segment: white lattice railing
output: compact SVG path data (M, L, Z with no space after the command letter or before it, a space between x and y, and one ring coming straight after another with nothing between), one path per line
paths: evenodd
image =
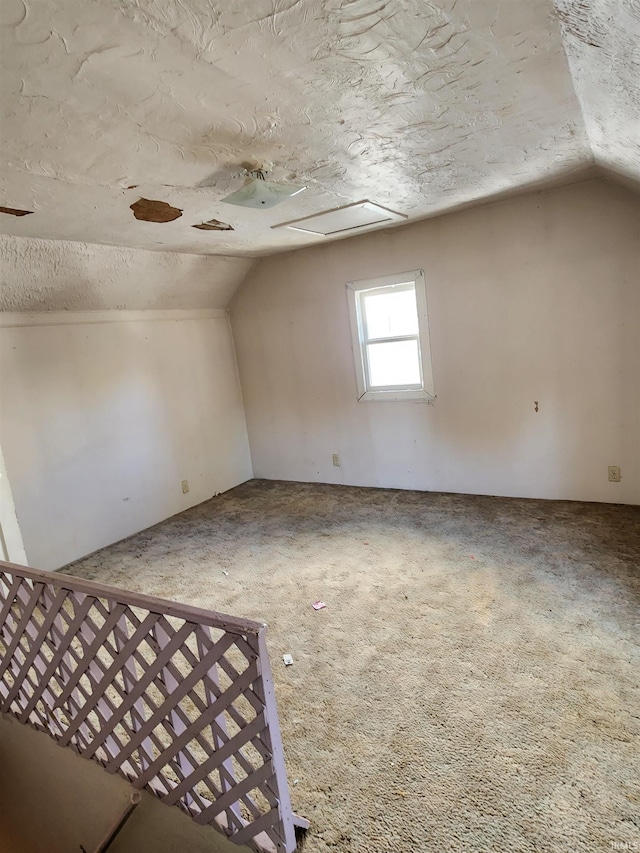
M265 640L266 625L105 586L66 575L28 569L0 561L0 709L52 736L59 743L127 778L136 789L147 788L167 804L181 806L197 823L212 825L238 844L246 844L261 852L292 853L296 847L294 825L309 826L291 810L271 673Z

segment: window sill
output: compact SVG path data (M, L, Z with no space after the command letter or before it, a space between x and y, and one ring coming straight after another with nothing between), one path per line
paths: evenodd
M397 390L393 391L367 391L358 398L358 402L414 402L429 403L433 404L436 398L435 395L423 390L412 390L400 391Z

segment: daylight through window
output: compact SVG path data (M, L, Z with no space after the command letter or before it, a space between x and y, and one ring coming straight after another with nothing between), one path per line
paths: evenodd
M348 289L356 362L356 376L358 387L358 400L426 400L433 399L425 285L422 270L373 280L348 283Z

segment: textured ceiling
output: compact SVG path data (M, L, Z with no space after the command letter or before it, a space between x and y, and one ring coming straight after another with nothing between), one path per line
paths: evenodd
M17 235L200 253L256 255L320 241L315 237L270 226L366 198L416 219L521 188L559 181L595 163L640 181L639 79L640 0L354 0L70 0L57 6L43 0L3 0L0 12L2 40L3 163L0 206L34 212L23 216L0 212L0 231ZM222 198L242 185L244 162L274 163L271 179L307 184L306 192L269 210L248 210L220 203ZM160 214L176 218L161 222L140 221L131 209L141 198L166 202ZM232 225L233 231L202 230L191 227L213 218Z
M565 48L575 88L580 104L589 145L596 164L629 179L640 188L640 0L556 0L556 5L561 21Z
M0 312L82 311L105 310L192 309L225 308L254 263L250 258L217 257L156 251L150 252L123 247L99 246L75 242L49 241L0 236L0 268L2 275L0 290Z

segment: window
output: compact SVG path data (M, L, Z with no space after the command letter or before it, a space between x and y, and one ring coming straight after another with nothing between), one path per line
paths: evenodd
M348 283L347 288L351 321L358 396L358 401L429 401L434 399L428 324L425 280L423 271L412 272Z

